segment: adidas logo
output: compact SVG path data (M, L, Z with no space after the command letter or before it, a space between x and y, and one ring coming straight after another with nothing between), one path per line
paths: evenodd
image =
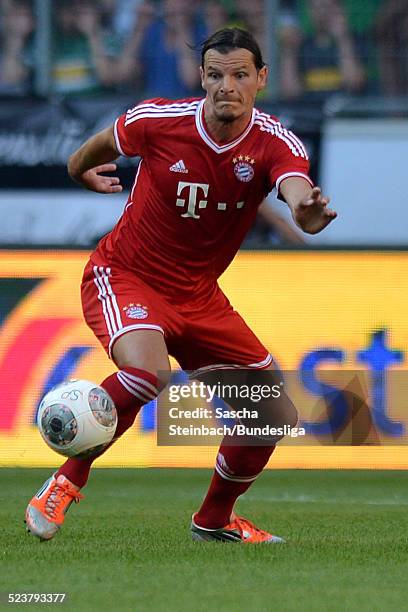
M170 171L182 173L188 173L188 170L185 165L183 160L181 159L170 167Z

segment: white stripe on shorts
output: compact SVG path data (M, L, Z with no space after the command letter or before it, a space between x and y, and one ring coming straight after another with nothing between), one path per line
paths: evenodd
M162 327L152 324L134 324L132 325L124 326L119 330L113 334L110 341L108 351L109 349L109 355L112 359L112 349L114 344L119 337L131 331L139 329L149 329L156 330L160 332L164 335L164 331Z
M94 277L94 282L98 290L98 298L102 304L102 308L105 319L106 325L109 334L111 338L117 330L116 329L115 320L113 316L112 308L108 297L106 293L106 288L103 282L97 266L93 266Z
M95 277L94 281L96 286L98 287L98 298L102 303L102 307L108 331L111 338L119 331L123 328L120 312L115 295L112 289L109 279L111 272L110 268L105 269L101 266L94 266L93 269Z
M111 275L111 268L106 268L106 272L104 272L104 267L99 267L100 271L101 271L104 282L107 288L108 294L110 296L113 307L116 317L117 329L121 329L123 326L121 318L120 310L118 305L116 297L112 289L109 279Z

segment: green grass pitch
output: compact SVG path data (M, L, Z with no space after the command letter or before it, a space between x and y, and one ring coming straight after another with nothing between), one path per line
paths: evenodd
M108 470L95 469L85 491L86 499L70 509L64 528L51 542L41 543L24 532L23 517L26 502L49 474L49 470L1 469L0 474L0 575L1 609L56 609L58 604L17 606L4 604L5 592L67 592L66 602L60 606L62 610L202 611L325 610L407 610L408 592L407 568L408 558L408 473L391 471L267 471L239 502L238 511L260 525L287 539L287 545L246 545L191 542L189 535L190 514L197 508L209 482L210 470L158 469Z

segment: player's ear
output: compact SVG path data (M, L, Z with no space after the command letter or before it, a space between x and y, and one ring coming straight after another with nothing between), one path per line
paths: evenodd
M266 87L268 75L268 69L266 65L259 70L258 75L258 91L262 90Z
M200 66L200 73L201 85L204 90L206 90L205 84L204 81L205 77L205 73L203 68L204 67Z

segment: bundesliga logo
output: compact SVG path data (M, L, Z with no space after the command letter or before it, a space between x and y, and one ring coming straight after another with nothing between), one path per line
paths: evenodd
M254 170L253 165L256 161L254 159L247 155L246 156L240 155L233 159L234 167L234 172L237 179L243 182L248 182L253 179L254 174Z
M148 314L147 307L140 304L135 304L131 303L123 308L127 317L133 319L144 319L148 317Z

